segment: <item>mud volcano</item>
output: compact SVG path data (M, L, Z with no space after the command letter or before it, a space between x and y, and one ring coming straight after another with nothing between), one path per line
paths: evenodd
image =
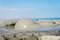
M15 28L16 30L25 31L32 31L38 29L39 27L38 26L40 25L37 24L32 20L28 18L25 18L21 19L16 23Z

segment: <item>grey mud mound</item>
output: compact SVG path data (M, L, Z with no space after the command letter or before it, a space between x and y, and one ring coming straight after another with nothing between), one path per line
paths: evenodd
M41 26L35 23L32 19L26 18L22 18L21 20L17 21L16 26L15 24L15 29L20 31L24 31L22 32L27 31L32 31L38 29L40 26L41 28Z

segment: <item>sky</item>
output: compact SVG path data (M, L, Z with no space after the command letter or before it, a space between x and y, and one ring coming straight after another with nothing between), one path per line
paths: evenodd
M8 19L21 18L25 17L30 18L60 18L60 0L0 0L0 19Z

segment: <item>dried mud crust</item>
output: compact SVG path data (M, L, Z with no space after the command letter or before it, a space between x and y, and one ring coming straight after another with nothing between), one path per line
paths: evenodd
M29 35L22 33L13 34L11 33L4 33L4 34L0 36L0 40L38 40L38 37L33 34Z

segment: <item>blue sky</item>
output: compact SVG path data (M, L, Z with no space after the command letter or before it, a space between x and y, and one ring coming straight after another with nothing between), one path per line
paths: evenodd
M60 0L0 0L0 19L7 19L11 18L9 19L14 18L21 18L25 17L32 18L56 18L60 17Z

